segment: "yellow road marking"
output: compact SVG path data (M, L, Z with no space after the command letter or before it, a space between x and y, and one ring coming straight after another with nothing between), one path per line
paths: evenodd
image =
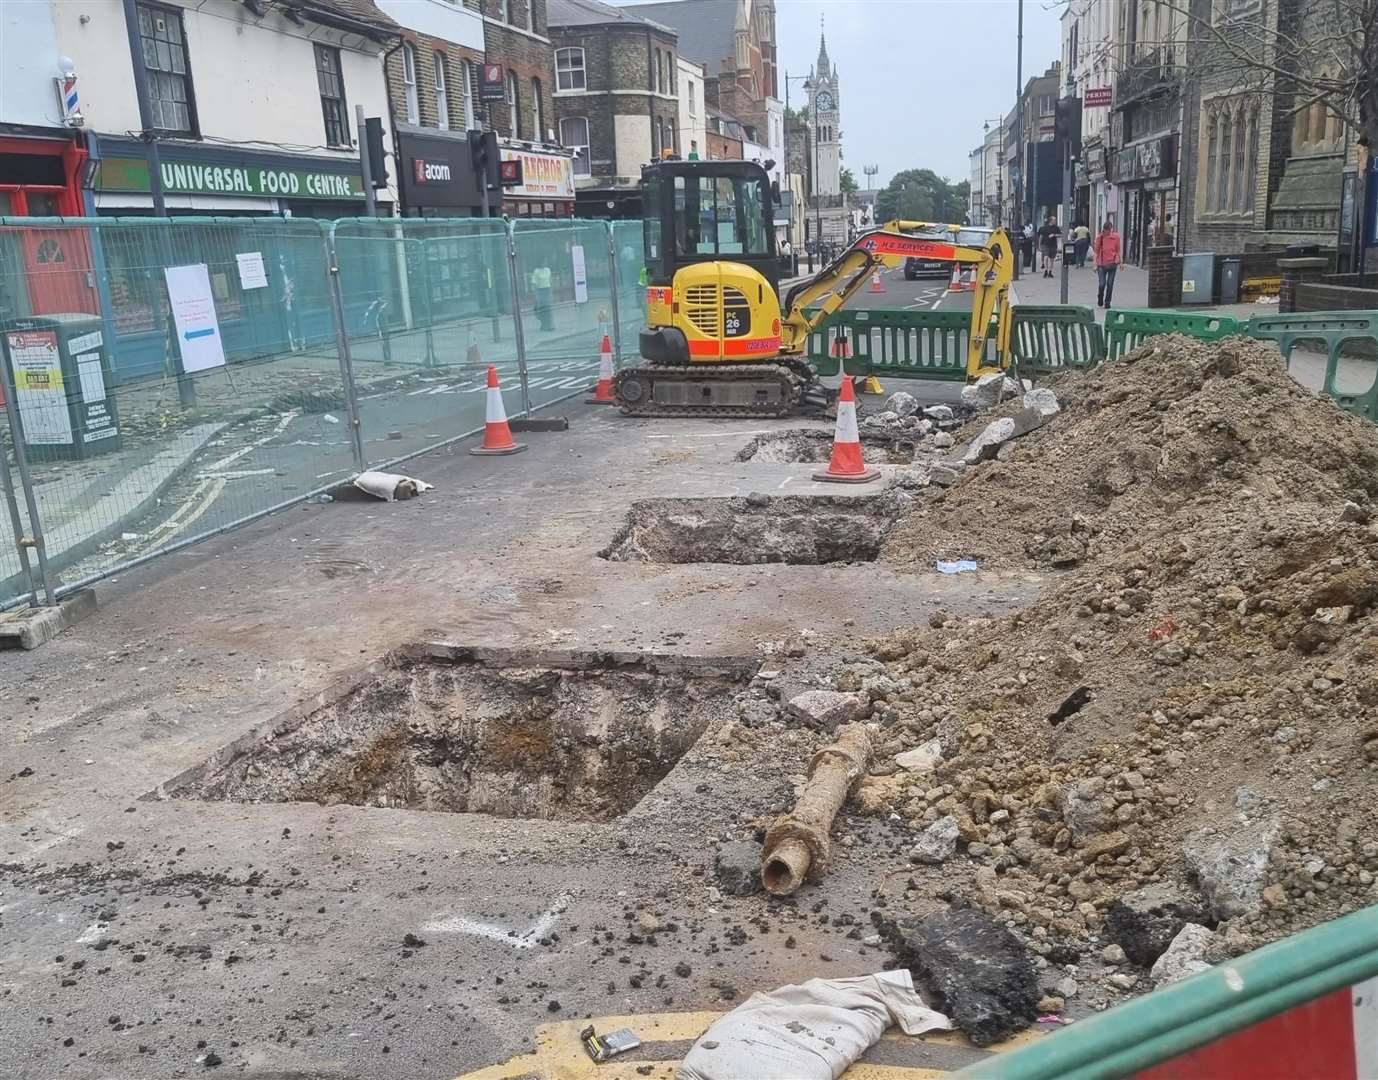
M597 1065L587 1056L578 1033L591 1024L601 1033L629 1027L643 1043L695 1041L723 1012L714 1011L655 1014L630 1014L560 1022L539 1027L535 1033L536 1050L461 1076L455 1080L508 1080L533 1075L545 1080L667 1080L672 1080L679 1061L612 1061ZM845 1080L938 1080L949 1073L933 1068L857 1063L844 1074ZM912 1038L893 1027L882 1036L882 1042L912 1046L926 1044L977 1049L961 1033L937 1031ZM1006 1052L1044 1037L1045 1033L1031 1028L983 1051L989 1053ZM650 1066L649 1074L637 1072Z

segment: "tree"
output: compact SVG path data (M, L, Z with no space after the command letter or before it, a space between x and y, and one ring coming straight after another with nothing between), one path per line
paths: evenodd
M968 182L953 185L928 169L909 169L895 174L888 185L877 196L877 222L897 219L947 223L963 223L966 215L969 187Z
M840 189L842 193L847 194L855 193L858 189L858 185L850 168L845 167L841 169L840 180Z

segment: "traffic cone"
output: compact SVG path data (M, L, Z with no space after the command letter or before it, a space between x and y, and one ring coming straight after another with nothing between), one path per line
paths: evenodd
M849 339L844 330L838 332L832 343L831 350L831 356L841 362L850 359L852 355Z
M599 376L593 398L585 399L586 403L605 404L615 404L616 400L612 390L613 368L612 350L609 334L603 333L601 343Z
M961 267L959 263L953 263L952 274L949 286L949 291L960 291L962 287L961 282Z
M487 371L486 410L484 439L480 446L470 448L469 453L473 455L505 455L517 453L527 448L525 444L516 443L513 439L504 408L496 366L490 364Z
M814 473L812 478L816 481L851 483L864 483L875 479L880 475L877 470L867 468L864 462L857 425L856 404L851 379L843 377L837 405L837 417L832 455L828 468Z
M881 281L880 271L877 267L873 272L871 280L870 289L870 293L883 293L885 290Z

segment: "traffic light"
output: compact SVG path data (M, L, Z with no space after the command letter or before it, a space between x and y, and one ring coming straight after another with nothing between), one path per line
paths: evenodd
M485 132L471 128L467 133L472 162L478 187L492 189L500 186L498 170L500 156L496 132Z
M365 140L372 185L376 189L386 188L389 179L386 166L386 155L381 117L365 118Z

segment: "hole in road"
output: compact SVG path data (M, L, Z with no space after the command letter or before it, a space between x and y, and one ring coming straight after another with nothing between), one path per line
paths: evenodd
M756 436L735 456L738 461L773 463L827 463L831 457L834 434L830 429L797 429ZM861 441L864 461L873 464L908 464L913 462L917 449L917 442L913 438L880 436L861 434Z
M900 503L891 496L852 497L840 496L775 496L753 495L744 498L654 499L633 503L623 526L600 555L607 560L661 563L808 564L873 561L877 558L883 538L900 513Z
M562 655L558 664L542 663L539 654L491 662L426 658L389 663L309 712L298 709L213 754L206 762L168 783L155 796L246 802L303 802L488 814L505 817L568 820L608 820L629 811L669 772L716 718L735 716L733 697L754 673L754 662L663 657L609 660L606 654Z

